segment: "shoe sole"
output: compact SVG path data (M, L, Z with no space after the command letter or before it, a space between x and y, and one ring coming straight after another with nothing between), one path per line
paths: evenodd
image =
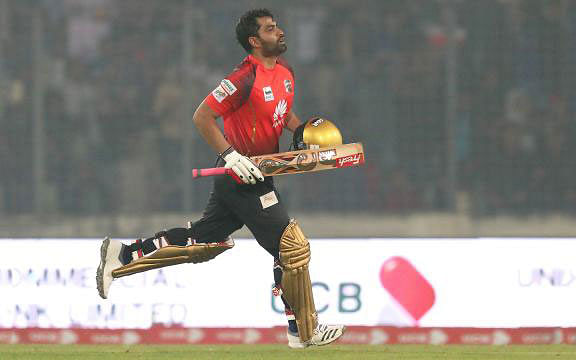
M107 298L104 293L104 287L103 280L104 276L103 272L106 264L106 256L110 242L110 238L106 237L103 242L100 249L101 255L101 260L99 266L97 270L96 280L97 286L98 291L101 298L105 299Z

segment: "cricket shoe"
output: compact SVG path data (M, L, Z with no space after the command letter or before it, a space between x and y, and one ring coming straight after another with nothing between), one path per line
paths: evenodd
M341 337L346 329L344 325L330 325L318 324L316 328L313 335L309 341L307 342L309 346L320 346L329 344L335 341Z
M288 345L291 348L297 349L301 348L305 348L309 346L320 346L329 344L335 341L340 338L346 329L344 325L327 325L319 324L314 331L314 334L311 339L307 342L302 342L298 334L290 331L290 330L287 331Z
M298 333L292 332L289 330L287 330L288 346L291 348L296 349L300 349L305 348L309 345L306 343L301 341L300 337L299 337Z
M96 279L97 287L100 297L106 299L113 280L112 271L124 265L121 260L121 257L126 246L119 241L114 241L107 237L103 240L100 251L101 259L97 270Z

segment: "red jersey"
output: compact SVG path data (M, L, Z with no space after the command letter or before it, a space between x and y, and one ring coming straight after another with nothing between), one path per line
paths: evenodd
M223 118L225 136L235 150L244 155L251 156L279 152L279 140L292 106L294 94L294 79L292 69L283 59L279 58L273 69L266 69L260 61L250 54L243 60L241 64L218 85L205 99L205 103Z

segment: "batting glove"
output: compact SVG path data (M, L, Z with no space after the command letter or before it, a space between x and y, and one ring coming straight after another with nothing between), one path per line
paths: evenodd
M246 184L255 184L257 179L260 181L264 181L264 178L261 172L255 164L247 157L242 155L235 151L236 150L231 149L232 151L222 157L226 163L225 168L231 168L238 177Z

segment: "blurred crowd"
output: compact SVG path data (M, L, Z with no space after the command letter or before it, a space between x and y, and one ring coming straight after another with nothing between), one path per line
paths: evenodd
M576 4L567 0L369 0L361 3L345 0L322 1L266 1L286 34L289 46L286 57L295 69L297 93L295 110L303 120L314 115L326 116L339 126L346 142L364 142L367 164L361 168L287 179L286 201L293 209L315 211L366 211L401 214L414 211L450 211L463 193L477 215L570 212L576 211L576 169L570 156L576 149L576 84L572 79L576 53ZM34 211L39 118L43 120L43 197L50 211L67 214L136 213L183 210L184 177L187 167L212 167L215 155L188 126L195 107L245 55L234 39L235 20L247 9L261 4L254 1L169 0L0 0L0 80L4 84L0 106L0 213L17 214ZM195 202L193 209L202 210L205 200ZM187 165L184 151L193 152ZM207 183L195 186L209 190Z

